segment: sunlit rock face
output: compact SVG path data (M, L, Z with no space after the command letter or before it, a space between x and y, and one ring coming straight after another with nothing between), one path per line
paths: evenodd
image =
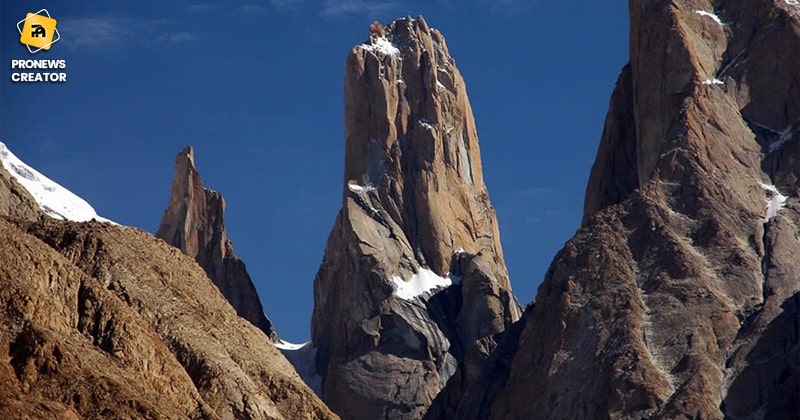
M402 18L387 25L373 24L368 41L352 49L347 60L345 82L345 173L342 182L342 207L331 233L315 283L315 305L312 323L312 343L317 348L316 367L322 377L322 397L336 413L347 419L420 418L454 372L472 343L485 338L494 346L493 337L519 318L520 308L512 293L502 253L496 216L483 180L477 134L464 82L441 34L421 19Z
M444 406L459 418L794 418L800 411L800 355L797 344L800 331L800 238L800 205L798 201L800 140L800 6L793 1L630 1L630 62L620 73L587 189L582 227L556 256L533 303L490 358L475 388L442 393L434 407Z
M206 188L195 165L193 146L188 146L176 156L172 189L168 206L164 213L156 236L179 249L185 254L195 259L239 314L275 340L277 336L271 322L266 316L254 285L243 262L234 254L232 242L228 239L224 221L225 200L219 192Z
M32 194L0 165L0 350L5 355L0 360L0 418L73 419L91 418L272 419L337 419L305 383L264 333L239 315L194 259L140 229L99 221L79 222L57 219L55 214L39 207L53 198ZM64 193L57 187L39 190L57 194L67 210L91 208L80 197ZM53 184L31 168L29 180L49 188ZM76 213L58 212L62 216Z

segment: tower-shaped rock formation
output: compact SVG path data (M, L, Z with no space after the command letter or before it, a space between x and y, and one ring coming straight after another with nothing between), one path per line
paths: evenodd
M171 197L156 236L179 249L185 254L195 259L239 314L274 339L276 335L271 323L265 314L255 288L243 262L233 252L233 246L227 235L224 223L225 201L220 193L204 187L203 183L194 163L194 152L192 146L188 146L176 156Z
M424 19L408 17L383 26L374 25L367 42L352 49L347 60L345 82L345 175L342 183L343 205L327 243L325 254L315 281L315 305L312 323L312 341L317 350L316 365L323 378L323 399L345 419L419 418L476 341L483 339L488 350L494 346L493 336L518 319L521 311L511 289L501 247L497 220L484 183L476 129L464 82L440 32L428 27Z

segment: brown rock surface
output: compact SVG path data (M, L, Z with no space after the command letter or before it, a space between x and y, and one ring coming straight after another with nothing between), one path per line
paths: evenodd
M335 412L348 419L420 418L475 341L481 339L494 346L493 336L518 319L521 310L512 294L502 252L496 218L483 181L477 134L463 79L449 53L443 36L420 19L399 19L378 30L375 24L367 42L352 49L347 61L345 83L345 176L343 184L343 205L327 243L325 254L315 281L315 305L312 323L312 340L315 347L317 369L323 378L323 398ZM418 294L409 292L418 281L451 279L455 285Z
M3 164L0 164L0 214L14 220L20 220L33 221L38 219L42 214L37 204L34 199L25 188L20 185L16 180L5 168ZM0 142L0 158L5 158L4 154L8 152L4 144Z
M0 318L0 351L7 355L0 362L0 418L257 418L318 419L335 417L302 381L266 336L238 315L193 260L139 229L96 223L78 223L47 220L15 226L0 218Z
M263 331L273 339L278 339L273 327L265 314L254 285L243 262L234 254L232 242L228 239L224 221L225 201L220 193L204 187L201 177L195 166L193 148L189 145L176 156L172 190L168 207L165 211L156 236L179 249L185 254L195 259L239 314Z
M467 401L455 399L465 418L523 419L538 418L797 418L800 410L800 262L796 257L799 251L800 206L797 162L800 138L800 7L787 1L631 1L631 60L617 83L587 192L583 226L557 255L534 301L523 316L525 323L518 342L501 343L495 353L514 355L509 369L495 376L485 371L490 384L503 384L499 390L484 386ZM481 408L464 407L473 401L480 401ZM710 14L715 13L724 24L718 24ZM781 194L789 197L782 209Z
M43 216L33 198L0 165L0 343L0 382L0 418L38 419L45 418L108 418L297 419L336 418L303 382L266 336L238 315L195 261L151 235L137 229L94 222L80 223L59 221Z

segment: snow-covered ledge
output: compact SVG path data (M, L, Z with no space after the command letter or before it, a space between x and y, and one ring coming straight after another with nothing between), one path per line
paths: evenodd
M101 222L116 223L98 215L93 207L83 199L45 176L21 160L10 151L4 143L0 142L0 162L3 166L31 195L45 214L56 219L83 222L94 219Z
M394 276L390 279L394 287L394 294L398 297L405 300L411 300L429 291L440 288L446 288L459 283L458 279L456 279L450 276L444 277L438 275L434 272L425 268L420 268L418 272L412 276L409 280L405 280L398 276Z

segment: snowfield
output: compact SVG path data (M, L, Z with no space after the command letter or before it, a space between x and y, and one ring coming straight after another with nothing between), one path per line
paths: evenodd
M83 222L94 219L101 222L115 223L110 220L99 216L91 205L75 194L45 176L25 163L12 153L4 143L0 142L0 161L5 169L30 193L44 213L56 219Z

